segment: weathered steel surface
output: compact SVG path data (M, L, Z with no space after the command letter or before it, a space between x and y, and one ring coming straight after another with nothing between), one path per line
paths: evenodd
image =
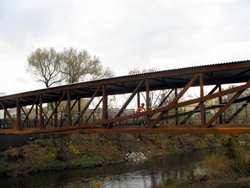
M250 128L248 122L248 110L249 96L240 96L250 88L250 61L229 63L194 67L172 70L126 76L68 85L0 97L0 107L4 112L4 119L0 119L0 134L24 134L37 133L62 134L83 133L108 134L112 133L117 134L136 133L153 134L179 133L202 134L218 133L221 134L250 134ZM109 108L109 97L114 95L131 94L123 104L121 108L117 110L115 114L109 114L113 109ZM147 111L140 113L124 113L129 105L135 97L139 106L141 102L140 93L144 93ZM168 94L160 101L158 106L154 108L149 107L151 101L150 94L151 91L159 91L169 89ZM195 98L179 101L187 92L191 88L195 86L199 88L199 93ZM132 122L139 117L145 117L145 127L132 126ZM246 113L241 125L233 123L238 116L242 116L242 112ZM193 118L193 115L199 113L200 117L195 126L190 123ZM222 84L235 84L239 85L222 91ZM204 93L204 86L215 86L206 96ZM215 112L212 117L206 118L206 110L211 110L212 108ZM227 110L237 103L237 109L227 114ZM183 112L182 109L190 105L195 105L193 109ZM210 100L218 101L217 103L209 106L204 105ZM232 97L226 101L222 102L222 96L231 95ZM175 95L171 101L166 103L169 97L175 90ZM170 127L168 123L169 120L174 120ZM91 104L93 110L89 112ZM50 105L52 109L46 107ZM82 100L85 100L84 105Z

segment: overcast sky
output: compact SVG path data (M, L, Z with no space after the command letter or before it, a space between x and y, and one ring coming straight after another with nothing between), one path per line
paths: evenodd
M115 72L116 76L127 75L129 70L136 68L141 70L145 68L158 68L162 70L245 60L250 59L250 0L158 0L154 1L144 0L31 0L0 0L0 55L1 73L0 92L12 94L44 88L44 84L36 83L27 71L27 57L38 48L48 48L52 47L59 51L66 47L72 47L81 50L87 50L92 56L97 55L105 67L109 67Z

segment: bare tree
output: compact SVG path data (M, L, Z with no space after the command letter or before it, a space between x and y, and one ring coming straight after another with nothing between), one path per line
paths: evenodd
M64 82L68 83L72 83L85 80L89 76L93 79L98 78L102 78L106 77L113 76L113 72L108 68L104 68L101 64L99 59L95 56L92 58L86 50L80 51L78 53L77 49L72 48L66 49L62 52L58 53L52 48L48 49L44 48L42 49L38 48L35 52L32 52L28 59L28 71L32 74L36 81L43 82L47 88L51 87L54 84L58 84ZM65 148L65 139L64 135L60 135L61 141L61 146L59 149L55 141L55 137L54 134L51 138L53 145L57 148L58 152L56 157L59 159L63 159L67 158ZM53 111L54 108L52 103L49 105Z
M34 52L32 52L30 56L28 58L28 67L27 71L31 73L35 80L39 82L43 82L47 88L54 84L58 84L58 83L62 82L63 78L60 73L61 65L61 59L60 57L54 49L55 48L50 48L49 50L45 48L41 49L39 48Z
M43 82L47 88L55 84L62 84L63 80L66 84L73 83L81 81L98 79L110 77L114 76L113 71L109 67L105 68L101 63L98 57L94 56L93 59L86 50L78 51L77 49L70 47L72 48L65 48L63 52L57 53L54 48L47 49L45 48L41 49L39 48L28 57L28 67L27 71L31 73L35 80L39 82Z
M113 72L108 68L105 69L101 63L98 57L94 56L93 59L86 50L78 51L78 50L71 47L71 48L67 49L65 48L64 50L60 55L63 61L62 73L65 77L67 83L74 83L80 81L84 81L89 78L88 77L88 76L92 78L89 79L94 79L108 77L113 76Z
M149 108L153 108L157 106L158 103L160 103L159 101L163 95L164 94L167 92L164 90L162 91L150 91L149 96L150 94L149 107ZM159 68L152 68L146 69L146 68L140 71L140 70L136 68L132 70L129 70L129 73L130 75L139 74L152 72L159 71ZM145 92L144 94L143 92L141 93L144 99L145 101L146 99Z

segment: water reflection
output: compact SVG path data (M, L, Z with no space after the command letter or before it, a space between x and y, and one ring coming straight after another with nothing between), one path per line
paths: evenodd
M14 178L0 179L1 186L5 187L18 188L32 188L36 187L43 188L82 187L97 178L98 175L101 178L109 177L109 181L105 181L104 187L109 188L109 187L126 188L136 187L137 188L149 188L162 182L165 178L170 176L178 179L185 178L189 172L188 168L192 165L197 165L201 162L204 157L209 156L214 153L218 153L218 150L207 150L195 152L180 154L164 157L154 158L143 162L135 163L121 163L95 168L87 169L69 170L65 170L60 172L56 172L42 173L25 177Z

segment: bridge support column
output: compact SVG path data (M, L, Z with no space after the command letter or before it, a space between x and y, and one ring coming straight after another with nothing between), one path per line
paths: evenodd
M178 108L175 108L175 113L176 119L175 117L176 123L177 126L179 124L178 117ZM175 97L179 96L178 95L178 92L176 87L175 89ZM178 102L178 98L176 102L177 103Z
M4 128L8 127L7 122L6 116L6 112L4 110L4 126L7 126Z
M206 120L205 111L204 102L202 101L200 105L201 122L201 125L203 128L206 122ZM204 97L203 81L203 75L204 74L200 73L200 96L201 98Z
M219 124L222 124L222 119L223 121L222 115L222 113L219 117ZM219 105L222 105L222 98L223 97L219 96ZM222 91L221 84L219 86L219 92L221 92ZM224 112L224 114L225 114L225 113Z
M150 90L149 85L149 81L150 80L146 79L146 104L147 110L148 112L150 110L149 106L150 108L150 95L149 94ZM147 115L147 126L150 126L150 115Z
M34 124L35 128L38 128L38 104L36 104L35 113L35 123Z
M108 113L107 110L108 112L108 107L107 102L108 104L107 97L106 89L105 85L102 86L102 90L103 104L102 119L105 120L108 118ZM108 124L103 125L106 127L107 125Z
M58 112L57 107L55 110L54 120L55 119L54 121L55 127L58 127ZM56 101L55 103L55 106L56 108L58 104Z
M78 111L78 117L80 115L81 111L81 99L80 98L76 100L78 100L78 109L77 107ZM78 125L82 123L84 122L80 120L82 119L82 117L78 122Z
M20 127L21 118L20 105L20 101L18 97L16 100L16 126L18 130Z
M140 105L140 92L137 92L137 109Z
M42 102L43 104L42 98L42 94L40 94L39 101L39 126L41 130L43 127L43 116L42 115L43 111Z
M71 124L71 103L70 90L68 90L67 93L67 123L69 127Z

